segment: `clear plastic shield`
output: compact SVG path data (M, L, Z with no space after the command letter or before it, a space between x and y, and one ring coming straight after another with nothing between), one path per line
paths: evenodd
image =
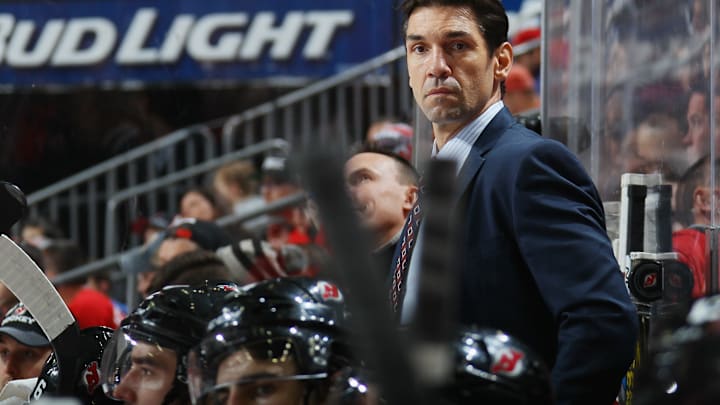
M673 248L692 269L697 285L693 295L717 291L717 258L716 228L720 223L718 192L720 165L711 164L720 156L720 95L718 91L720 46L718 40L720 0L546 0L544 9L542 94L543 135L565 140L569 148L577 154L596 183L607 208L611 237L613 232L612 218L622 193L621 180L622 173L661 174L663 183L672 185L672 210L671 219Z

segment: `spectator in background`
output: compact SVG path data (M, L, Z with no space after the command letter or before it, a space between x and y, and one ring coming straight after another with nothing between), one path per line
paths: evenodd
M669 114L657 113L652 113L643 120L628 136L625 143L625 156L624 160L625 172L638 173L659 173L663 175L663 181L673 185L673 194L677 188L677 182L688 167L687 158L683 143L683 134L680 127L680 122Z
M156 267L152 264L160 245L163 241L165 236L165 231L161 231L143 245L139 251L126 253L121 256L120 263L120 268L127 276L136 278L136 287L138 294L142 297L147 296L147 291L154 279Z
M158 269L155 277L147 292L152 293L161 290L163 287L171 285L198 285L203 284L208 280L212 285L216 282L236 282L224 262L214 252L199 249L180 254L174 257Z
M514 63L525 67L531 74L535 81L535 89L538 95L540 92L541 51L541 31L539 27L530 27L518 31L512 39Z
M505 93L503 101L508 109L513 115L524 114L539 114L540 98L536 90L536 85L535 80L528 69L524 65L516 64L511 69L505 82Z
M78 277L61 284L55 284L56 289L78 322L80 329L95 326L105 326L113 329L117 327L115 309L109 297L102 293L86 286L87 277ZM45 266L45 273L49 280L53 281L57 276L86 264L86 256L74 241L64 239L55 240L43 251Z
M390 265L396 244L400 237L407 215L412 209L418 197L418 187L419 175L406 159L384 152L368 148L354 155L345 163L344 174L346 185L361 223L370 232L374 243L373 254L378 260L378 264L383 271L381 276L387 276L387 269Z
M366 145L377 150L396 155L412 163L413 139L413 128L409 125L398 120L390 119L382 119L373 123L368 129L366 136Z
M43 217L38 216L34 217L31 217L24 221L20 233L21 241L24 241L42 250L47 246L50 240L63 238L64 236L62 231L58 225Z
M266 238L277 251L285 244L309 245L316 242L319 235L318 231L313 225L304 207L292 206L273 213L267 229ZM287 166L286 157L268 156L262 164L262 194L265 201L269 203L304 192L296 177Z
M112 298L112 283L109 271L101 271L88 275L88 277L86 286L107 296L111 301L113 305L113 311L115 324L119 325L122 320L128 314L127 305Z
M200 250L214 252L219 248L231 244L232 239L228 233L214 222L202 221L191 219L184 219L179 223L158 234L154 240L144 246L139 252L125 255L121 260L121 269L130 276L135 275L137 279L137 290L141 297L147 297L150 293L153 285L162 282L154 280L158 277L164 277L159 271L175 257L186 253Z
M226 164L220 167L215 173L213 180L213 186L220 198L232 206L232 210L235 215L244 215L256 210L260 209L266 205L265 201L258 191L257 173L252 162L247 160L243 160ZM265 227L268 222L267 216L262 216L245 222L243 225L249 229L260 229Z
M9 381L22 379L35 378L39 375L46 360L53 351L49 341L36 321L22 303L18 303L7 312L0 326L0 388L4 388ZM32 389L34 383L29 386Z
M233 239L219 226L213 222L196 220L186 221L168 229L153 258L153 265L158 268L164 265L180 254L192 251L203 250L214 252L219 248L231 244Z
M710 84L701 80L696 80L693 84L688 101L687 112L687 133L683 141L686 148L688 161L691 165L696 162L704 156L710 149L710 99L708 91L705 90ZM720 127L719 123L720 117L720 96L715 95L715 114L716 120L714 124L715 134L720 135ZM714 147L717 154L720 154L720 142L716 141Z
M179 215L183 218L193 218L204 221L213 221L223 216L226 211L222 206L213 193L207 189L199 187L195 187L189 189L184 192L180 200L180 210Z
M705 156L690 167L680 180L676 197L676 220L682 224L685 228L674 232L672 237L673 249L679 256L678 260L688 265L692 272L694 280L692 295L696 299L706 293L706 273L709 268L706 255L707 245L705 234L706 227L710 225L713 213L711 202L715 195L709 187L710 181L711 161L709 156ZM720 161L716 160L714 165L716 171L720 169Z
M139 217L133 225L133 231L142 237L143 244L150 243L158 233L167 229L170 224L170 219L163 212L158 212L148 217Z

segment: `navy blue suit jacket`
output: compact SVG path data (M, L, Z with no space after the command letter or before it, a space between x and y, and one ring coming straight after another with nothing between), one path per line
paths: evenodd
M553 386L559 404L611 404L620 387L621 380L633 358L638 326L635 307L630 300L606 233L603 207L594 184L574 155L560 143L542 137L517 123L507 110L503 109L490 123L476 142L460 173L457 200L461 215L460 248L458 259L461 274L461 322L498 328L519 339L537 351L552 369Z

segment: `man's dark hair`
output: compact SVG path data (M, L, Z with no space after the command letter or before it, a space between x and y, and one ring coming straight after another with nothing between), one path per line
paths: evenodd
M424 7L444 6L467 7L471 9L474 13L478 27L484 38L490 54L503 43L508 41L508 18L505 9L500 0L403 0L400 6L404 18L403 25L403 30L406 35L407 25L410 16L417 8Z
M365 144L352 155L363 153L374 153L386 156L394 160L396 164L398 175L398 180L400 184L407 185L413 185L417 186L419 183L420 176L416 169L405 159L393 153L387 152L386 150L378 148L369 144Z
M208 281L234 281L230 272L225 264L215 253L202 250L194 250L177 256L158 268L155 278L148 289L148 293L159 291L164 287L170 285L198 285Z
M23 221L22 227L34 227L42 229L42 235L50 239L60 239L64 237L63 231L61 229L57 224L45 217L39 216L32 216Z

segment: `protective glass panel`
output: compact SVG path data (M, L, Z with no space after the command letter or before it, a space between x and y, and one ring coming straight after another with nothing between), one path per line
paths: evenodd
M695 281L704 282L716 262L706 251L715 252L718 243L706 242L706 236L715 235L710 231L719 223L717 194L718 170L711 162L719 156L717 116L720 111L720 98L709 96L717 93L718 69L717 14L720 2L715 0L545 0L543 58L543 135L563 140L578 156L594 180L606 205L610 238L620 237L616 222L622 193L621 180L622 173L659 174L651 183L670 184L672 192L668 213L674 251L680 243L686 245L680 259L686 261L695 275ZM652 232L660 233L662 219L658 217L650 226ZM642 250L650 250L646 242ZM645 238L650 236L646 225Z

